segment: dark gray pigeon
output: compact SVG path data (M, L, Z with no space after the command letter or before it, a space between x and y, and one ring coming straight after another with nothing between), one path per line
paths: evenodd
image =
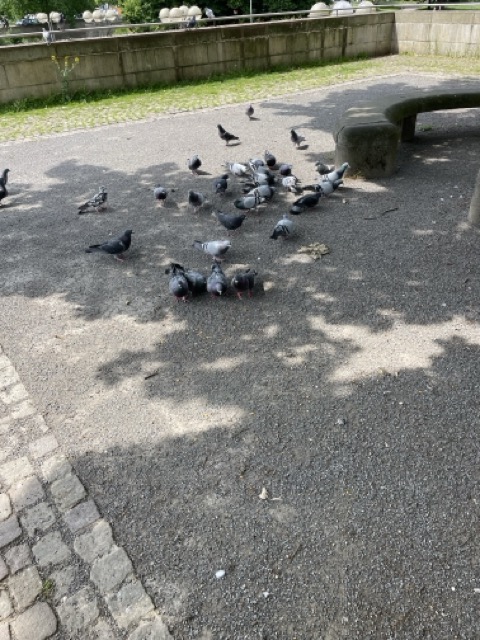
M203 293L207 290L207 278L203 274L196 270L190 269L186 269L184 273L187 280L188 284L190 290L193 295L197 295Z
M197 213L204 204L205 204L206 200L205 196L201 193L193 190L189 190L188 195L188 199L189 205L193 206L194 213Z
M4 169L0 178L0 205L1 207L1 202L4 198L8 196L8 191L6 187L8 180L9 169Z
M222 125L218 124L217 127L220 138L225 141L227 146L228 146L231 141L235 140L239 140L239 137L236 136L226 131L222 126Z
M182 300L186 302L188 298L189 290L188 281L185 274L184 268L180 265L176 263L171 263L169 268L165 270L165 273L170 275L169 286L169 290L172 295L174 295L177 301Z
M283 218L277 222L275 226L272 234L270 238L275 240L279 237L287 238L293 231L295 226L293 221L289 218L286 213Z
M264 158L266 163L269 168L271 168L275 167L276 163L276 159L274 155L270 152L267 149L264 153Z
M293 144L298 148L306 139L295 131L295 129L291 129L291 133L290 138Z
M216 240L204 242L199 241L195 240L192 246L198 249L203 251L212 257L216 260L222 260L224 256L231 246L230 240Z
M245 114L246 112L247 117L251 120L254 114L254 107L250 104L247 108Z
M128 250L131 244L131 237L134 231L130 230L126 230L119 238L111 240L98 244L91 245L85 250L87 253L102 252L113 256L117 259L122 261L125 259L124 252Z
M218 177L214 179L213 184L213 189L217 195L224 195L228 187L228 181L229 175L227 174L223 174L223 175Z
M246 218L246 214L240 214L240 215L224 213L220 211L216 211L215 215L224 228L225 228L229 231L234 231L240 227Z
M225 294L228 288L228 281L220 265L216 262L212 264L212 271L210 275L207 280L207 290L212 296L217 297L221 296Z
M317 192L315 193L307 194L296 200L292 205L290 209L290 213L294 215L298 215L305 211L307 208L311 208L317 205L323 193Z
M160 185L156 185L153 191L154 191L154 196L159 206L163 207L168 194L168 190Z
M90 209L94 209L98 212L105 209L107 206L107 192L105 187L101 186L98 193L97 193L91 198L83 204L78 207L78 214L82 214L86 212Z
M282 163L279 168L279 174L284 177L291 175L292 171L292 164Z
M247 196L256 194L261 197L265 201L270 201L273 197L275 193L276 189L268 185L264 184L257 187L248 192L247 191Z
M242 293L247 292L249 297L252 297L252 293L254 286L254 282L257 272L248 269L244 272L236 273L231 282L232 286L235 290L238 298L242 300Z
M318 160L315 164L316 170L320 175L324 176L331 172L335 168L330 166L329 166Z
M187 164L188 168L192 173L194 175L198 175L198 170L202 164L202 162L199 156L195 155L193 156L187 160Z

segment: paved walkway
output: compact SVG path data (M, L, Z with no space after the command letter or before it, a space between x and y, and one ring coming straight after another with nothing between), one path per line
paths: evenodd
M138 578L124 549L115 544L110 526L100 515L95 503L60 450L57 440L33 404L12 363L0 347L0 431L2 442L0 474L0 640L42 640L49 638L112 640L116 638L163 640L171 637Z

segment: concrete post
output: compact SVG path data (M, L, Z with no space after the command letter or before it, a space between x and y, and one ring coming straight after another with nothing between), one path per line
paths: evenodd
M477 175L475 187L471 202L469 211L468 220L472 225L480 225L480 170Z

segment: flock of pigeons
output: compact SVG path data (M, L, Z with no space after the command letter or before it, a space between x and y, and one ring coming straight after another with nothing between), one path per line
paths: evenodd
M292 218L317 205L322 197L330 196L343 182L343 176L349 167L348 162L337 168L328 166L319 161L315 165L320 177L319 182L301 187L301 182L292 172L292 164L278 163L276 157L267 149L262 158L252 158L245 162L228 162L224 165L227 171L213 180L212 186L216 202L229 192L229 181L232 177L241 184L243 195L235 199L233 204L239 213L228 213L217 209L213 212L219 223L230 233L239 229L247 218L246 213L257 210L260 206L271 201L280 185L288 192L300 196L291 205L289 209L274 226L270 238L276 240L281 237L287 238L294 232L295 224ZM239 299L245 293L250 297L254 288L257 272L250 269L237 273L230 282L223 271L220 264L231 247L231 241L226 239L205 241L195 240L192 246L212 257L211 271L208 277L194 269L189 269L172 262L166 272L169 277L169 292L178 300L188 301L189 296L208 292L215 297L224 296L231 285ZM84 250L88 253L99 252L111 255L122 262L131 244L133 231L128 229L118 238L91 245ZM107 207L107 190L103 185L98 193L78 207L78 214L84 214L91 210L102 211ZM190 189L188 193L188 203L195 214L207 203L207 197L201 192ZM153 191L157 205L163 207L171 190L158 184ZM219 124L217 128L220 139L228 145L240 139ZM198 154L187 160L188 169L194 175L199 175L202 162ZM9 169L5 169L0 176L0 202L8 196L7 185ZM306 139L294 129L290 129L290 139L296 148L301 148ZM251 120L254 114L254 107L250 104L246 110L247 117Z

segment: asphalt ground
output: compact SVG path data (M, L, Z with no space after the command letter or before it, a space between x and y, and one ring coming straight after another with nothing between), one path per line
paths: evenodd
M171 260L209 272L210 260L191 246L194 239L209 240L226 237L211 214L214 205L231 212L242 187L235 179L223 201L216 201L210 185L225 161L244 161L269 149L306 184L315 180L314 161L333 161L333 122L347 106L386 92L467 84L472 81L411 74L350 83L254 103L256 120L247 121L243 104L1 145L1 165L10 167L9 197L0 211L1 341L32 397L123 547L175 638L321 640L383 638L454 640L479 638L478 606L480 583L478 528L479 503L478 384L480 369L479 234L465 223L479 163L480 121L476 109L419 114L416 140L401 147L398 172L390 179L367 182L346 177L344 188L295 220L297 233L286 241L269 239L272 228L295 198L280 188L273 202L250 216L234 237L224 267L228 277L244 266L259 271L253 299L199 297L179 304L169 294L165 268ZM103 255L84 253L85 246L117 235L129 227L135 231L125 264ZM108 187L109 209L78 216L75 208L103 185ZM190 187L209 195L210 205L194 215L185 202ZM158 182L175 189L163 210L155 206L151 188ZM326 243L332 252L316 260L298 250L313 242ZM240 144L226 148L215 132L218 122L240 137ZM194 153L201 155L203 175L189 175L185 160ZM307 138L305 148L297 151L288 139L291 126Z

